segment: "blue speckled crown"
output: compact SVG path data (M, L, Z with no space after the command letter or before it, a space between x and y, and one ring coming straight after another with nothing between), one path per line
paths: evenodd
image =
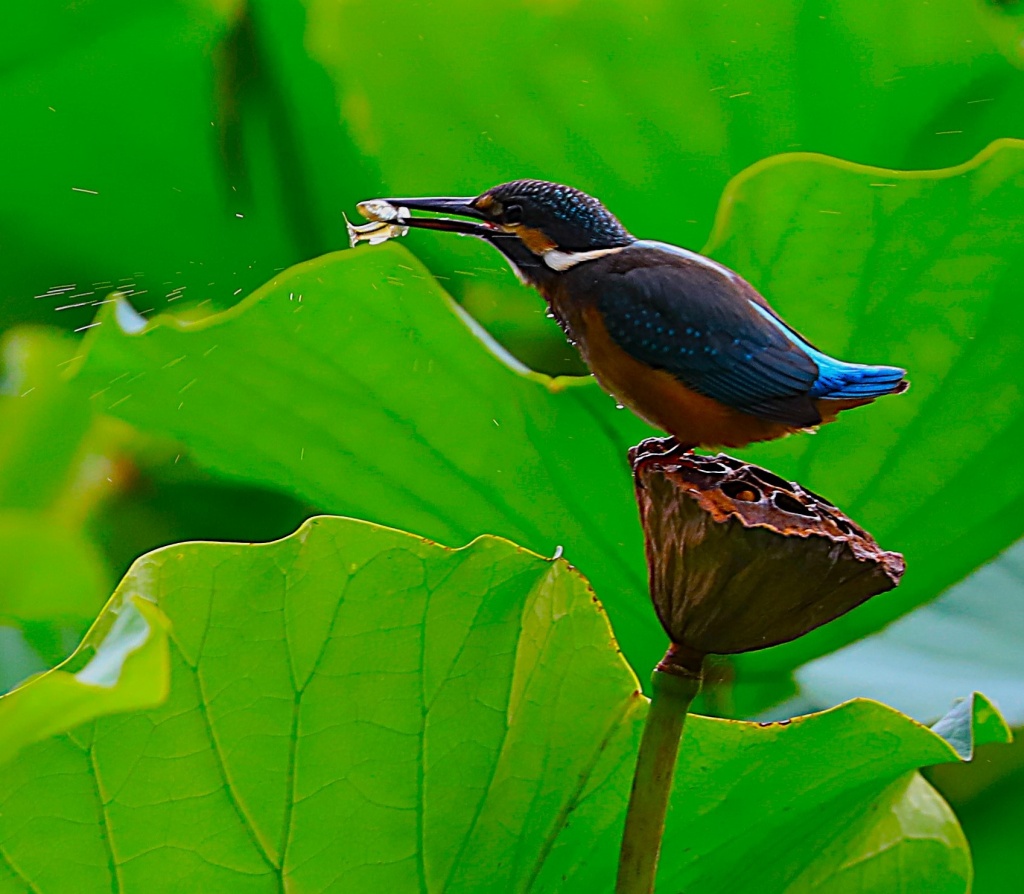
M630 244L634 239L611 212L597 199L575 188L543 180L523 179L498 185L487 191L487 195L504 205L515 202L523 206L523 221L526 225L538 227L566 250L581 250Z

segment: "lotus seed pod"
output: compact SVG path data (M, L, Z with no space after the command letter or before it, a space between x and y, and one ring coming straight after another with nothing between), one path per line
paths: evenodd
M731 654L760 649L793 640L857 607L869 598L897 586L906 565L901 554L883 551L870 535L827 500L764 469L721 454L712 458L681 451L671 439L653 438L629 451L645 538L651 597L659 618L672 642L701 654Z

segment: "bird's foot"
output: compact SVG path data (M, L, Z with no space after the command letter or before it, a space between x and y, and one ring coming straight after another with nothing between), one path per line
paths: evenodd
M685 444L681 442L672 434L660 439L662 446L662 453L668 455L677 455L692 454L697 445L691 444Z
M635 447L630 448L629 455L630 463L634 466L640 460L648 456L669 457L682 457L692 454L695 446L682 443L674 436L669 435L664 437L647 438Z

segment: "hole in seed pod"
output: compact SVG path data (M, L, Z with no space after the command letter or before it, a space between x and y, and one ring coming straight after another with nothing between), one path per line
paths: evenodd
M808 496L817 502L829 507L836 508L835 504L812 491L802 485L800 485L801 490Z
M701 463L699 467L700 471L709 474L724 474L731 470L723 464L716 462L710 461L708 462Z
M844 534L853 536L857 534L856 529L845 519L841 517L831 516L832 519L836 525Z
M818 506L818 511L827 519L831 521L845 534L853 536L859 536L856 529L837 509L834 513L824 506Z
M780 476L760 467L751 465L747 468L749 473L763 483L769 485L788 491L792 490L793 484Z
M756 502L760 500L762 495L759 489L750 484L740 480L731 480L722 483L720 489L728 496L735 500L746 502Z
M776 508L788 513L809 517L815 517L814 511L789 494L784 492L777 492L772 495L772 502Z

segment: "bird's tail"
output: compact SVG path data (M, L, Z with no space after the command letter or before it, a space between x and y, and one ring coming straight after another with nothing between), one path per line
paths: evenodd
M821 369L821 376L816 384L814 396L830 400L867 400L887 394L900 394L910 386L906 378L906 370L897 367L839 363L830 369Z

